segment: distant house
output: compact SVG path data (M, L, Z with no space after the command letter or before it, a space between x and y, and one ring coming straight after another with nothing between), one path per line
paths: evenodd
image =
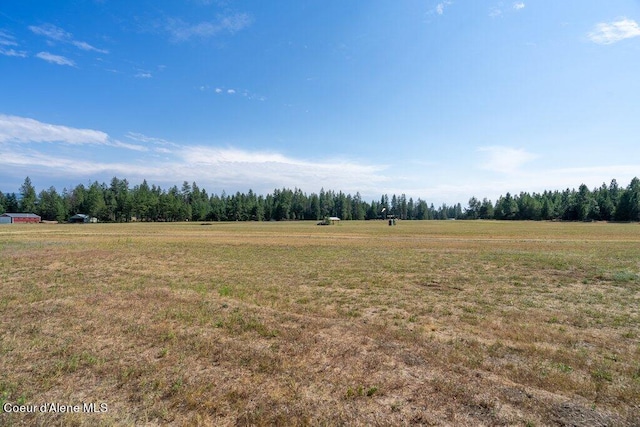
M0 215L0 223L12 224L13 223L37 223L41 222L41 217L37 215L30 213L7 213Z
M97 219L88 215L84 214L77 214L71 217L70 216L69 222L72 223L96 223Z

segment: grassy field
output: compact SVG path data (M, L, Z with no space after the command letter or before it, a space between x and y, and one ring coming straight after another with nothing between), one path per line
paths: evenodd
M0 413L0 425L391 425L640 426L640 226L636 224L432 221L399 223L393 228L382 222L348 222L323 228L307 222L285 223L10 225L0 227L0 402L12 413ZM15 413L19 404L27 408L45 403L67 405L106 404L106 413Z

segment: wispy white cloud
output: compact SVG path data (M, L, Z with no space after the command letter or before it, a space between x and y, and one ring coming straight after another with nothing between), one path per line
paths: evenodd
M0 114L0 176L19 182L27 174L33 177L34 171L46 178L47 187L55 176L64 182L80 182L88 180L107 181L115 175L135 183L145 179L164 187L194 181L210 192L253 190L264 195L276 188L288 187L317 192L321 187L351 193L360 192L365 199L376 198L381 194L407 194L415 199L419 197L435 204L465 202L472 196L494 200L508 192L558 190L578 187L582 182L591 188L615 178L623 185L638 173L640 164L606 165L591 167L546 167L526 168L527 163L538 157L524 149L500 146L481 147L477 151L479 169L459 178L451 176L449 164L428 163L429 179L422 179L434 185L417 185L413 173L399 173L396 167L340 158L306 159L288 155L277 151L248 150L229 147L181 144L135 132L129 132L124 136L129 142L120 141L101 131L44 123L33 119Z
M165 30L169 32L173 40L177 42L186 41L194 37L205 38L212 37L224 32L233 34L248 27L254 22L250 15L242 13L232 15L222 16L215 21L202 22L195 24L186 23L180 19L172 18L168 20L165 26Z
M190 164L197 164L209 166L213 166L228 163L243 163L247 164L266 163L274 163L301 164L297 162L277 153L263 152L252 152L244 150L229 148L214 148L203 146L196 146L192 147L184 147L181 157Z
M18 46L18 44L15 40L15 37L7 32L2 30L0 30L0 46Z
M609 184L614 177L622 185L627 185L633 177L637 176L640 168L640 163L635 164L609 165L594 167L555 168L538 169L533 172L524 172L491 178L485 176L479 177L471 182L468 176L461 179L436 179L426 180L434 183L429 185L415 186L415 180L407 180L406 184L395 179L393 183L400 184L394 188L389 187L384 190L390 194L399 194L404 193L425 199L429 202L435 201L436 206L442 203L452 204L460 202L463 206L472 197L487 198L494 202L509 191L513 195L521 192L540 193L546 190L561 191L567 188L576 189L583 183L592 189L598 187L603 183Z
M11 142L25 143L32 142L61 142L69 144L104 144L108 142L109 138L107 134L103 132L89 129L81 129L64 126L45 123L29 118L0 114L0 143Z
M241 96L249 100L266 101L267 97L252 92L246 89L240 89L228 88L216 87L212 90L217 94L226 94L232 96ZM199 87L199 90L205 92L210 90L210 85L203 85Z
M439 15L443 15L446 7L447 7L453 3L450 1L444 1L437 4L433 11L437 14Z
M30 26L28 27L33 33L44 37L52 41L71 44L80 49L86 51L94 51L99 53L108 54L107 50L97 48L84 41L75 40L72 34L52 24L47 23L39 26Z
M145 79L152 78L152 74L148 72L139 72L134 76L137 78L141 78Z
M173 143L161 138L150 137L140 133L130 132L124 136L134 144L126 143L112 138L105 132L43 123L33 119L4 115L0 115L0 171L14 170L17 177L23 176L25 170L36 169L45 176L64 176L66 180L107 179L114 174L134 181L145 179L161 184L175 185L185 180L197 182L210 191L244 191L251 188L264 194L280 187L301 188L305 191L317 191L322 187L342 190L346 192L369 191L375 195L390 179L384 175L385 166L366 164L352 160L338 159L323 159L305 160L274 152L244 150L231 147L193 146ZM71 150L55 150L55 143L72 144L78 148ZM92 145L91 149L83 148L83 143ZM126 148L126 155L118 151ZM37 144L42 142L52 143L45 145Z
M264 96L259 95L252 93L247 90L245 90L242 92L242 96L248 99L252 100L265 101L267 98Z
M159 176L162 172L163 166L149 166L133 162L99 162L90 160L53 155L32 150L18 151L0 145L0 165L9 168L21 168L33 171L35 169L47 176L60 176L72 179L82 179L86 177L97 180L99 174L115 174L124 177L130 176L133 169L136 176Z
M0 55L2 55L12 57L20 57L24 58L28 56L27 55L26 51L17 51L14 49L7 49L0 47Z
M44 24L39 26L29 26L28 28L35 34L43 36L52 40L66 42L72 40L72 34L67 32L60 28L54 25L50 24Z
M505 5L504 2L499 2L494 6L489 9L489 17L494 18L503 17L510 12L517 12L523 10L527 5L522 1L517 1L513 2L511 8Z
M154 145L153 150L157 152L164 153L171 153L173 148L180 148L179 145L161 138L151 137L140 133L134 132L128 132L125 136L126 138L149 145Z
M96 52L105 54L109 53L108 50L102 49L97 48L85 42L77 41L73 41L72 44L78 48L82 50L89 51L94 51Z
M107 133L97 130L76 128L46 123L30 118L0 114L0 144L5 143L18 143L22 144L31 143L61 143L73 145L102 145L114 147L124 148L137 151L147 151L146 147L139 145L125 143L112 138Z
M148 136L141 133L133 132L128 132L125 136L130 139L137 141L146 143L150 143L164 145L177 145L162 138L152 137Z
M231 147L214 147L198 145L194 146L177 144L160 138L150 137L139 133L129 132L125 137L141 142L161 145L160 149L154 150L163 153L173 153L174 157L171 163L172 170L193 170L197 170L204 177L218 181L229 179L244 181L249 185L251 181L267 182L271 181L276 186L284 185L279 183L283 176L293 175L302 177L307 172L314 176L321 176L323 180L331 180L330 175L343 176L354 173L364 176L370 176L383 168L379 166L364 165L344 160L310 161L292 158L276 152L243 150ZM302 182L308 181L308 177L296 184L293 180L289 180L292 186L300 186Z
M185 146L176 154L180 162L174 166L184 174L188 171L197 171L201 179L231 188L252 188L264 192L283 186L300 188L317 191L318 187L335 188L353 192L371 188L379 188L382 183L388 180L382 172L387 168L379 165L369 165L342 159L320 159L312 161L294 158L275 152L266 152L242 150L234 148L224 148L200 146Z
M75 66L75 62L63 56L57 55L52 54L48 52L40 52L35 56L48 62L53 63L58 65Z
M149 151L148 148L137 144L133 144L127 143L117 140L110 140L106 145L114 147L123 148L130 150L136 151L143 152Z
M480 167L481 169L494 172L503 173L513 173L518 171L524 164L537 158L537 155L530 153L525 150L502 146L489 146L485 147L480 147L477 151L484 154Z
M612 44L626 39L640 36L640 27L636 21L626 18L622 18L617 21L608 23L598 23L595 27L593 31L588 34L588 38L595 43L605 45Z
M0 55L8 56L13 57L27 57L26 51L16 50L15 48L19 46L14 36L5 31L0 30Z

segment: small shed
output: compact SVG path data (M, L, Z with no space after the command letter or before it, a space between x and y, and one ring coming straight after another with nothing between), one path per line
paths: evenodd
M89 223L90 219L89 215L83 214L75 214L74 216L70 217L69 222L72 223Z
M335 223L340 221L340 218L336 217L326 217L320 222L316 224L319 225L330 225L335 224Z
M41 217L35 214L31 213L5 213L0 216L0 223L37 223L41 222Z

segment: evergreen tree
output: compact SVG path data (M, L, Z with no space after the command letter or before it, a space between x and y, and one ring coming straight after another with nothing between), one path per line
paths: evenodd
M317 194L312 194L310 198L310 206L311 218L309 219L319 220L322 218L321 214L320 199Z
M264 207L264 214L265 220L270 221L275 219L274 216L274 198L273 194L269 194L265 196Z
M509 192L508 191L504 197L501 196L496 203L494 215L496 219L507 220L511 220L516 219L518 212L518 205Z
M293 192L289 190L283 188L282 190L274 190L274 202L275 206L274 213L274 219L279 221L293 219L289 216L291 215L291 211L293 196Z
M86 195L86 209L85 213L92 217L100 218L104 218L106 215L107 208L106 206L103 189L96 180L89 188Z
M560 217L564 220L574 221L578 220L578 214L576 204L576 193L574 189L570 190L568 188L561 193L560 202L558 206Z
M400 219L405 220L407 219L408 215L408 205L406 197L406 196L403 192L399 198L399 211Z
M320 195L321 217L323 218L331 216L335 216L334 210L335 204L332 190L326 191L323 190L325 189L321 189Z
M351 220L351 204L346 195L340 191L336 197L335 205L336 207L336 216L337 216L344 220Z
M369 205L367 210L366 211L366 219L371 220L379 219L382 217L381 216L380 212L382 208L380 207L376 201L372 201Z
M595 198L598 208L597 219L607 221L614 219L615 211L615 205L612 200L610 192L605 183L604 182L599 189L595 191Z
M543 197L543 202L541 212L541 219L546 220L550 220L555 218L555 211L552 199L549 196L545 195Z
M461 203L457 203L454 207L454 218L457 219L463 219L464 217L463 211Z
M415 214L415 205L413 200L414 199L410 197L407 204L407 218L411 220L415 220L416 219Z
M359 192L353 197L352 202L352 218L355 220L364 220L366 217L366 204L363 200Z
M210 198L210 210L206 220L221 221L226 220L226 216L224 203L221 198L217 195L212 195Z
M456 218L481 219L539 220L543 219L640 221L640 179L634 178L626 188L621 189L614 178L608 187L604 183L591 191L584 183L577 190L547 191L541 194L522 192L514 198L509 192L494 203L485 198L481 201L472 196L463 212L461 203L451 205L443 204L437 209L420 199L407 198L405 194L388 196L384 194L379 201L364 202L359 193L353 195L321 189L320 194L306 194L300 189L277 189L265 197L256 195L250 188L246 194L238 191L233 195L209 195L194 182L190 184L184 181L180 190L175 185L166 191L154 185L150 188L146 180L130 190L127 180L114 177L110 186L95 181L87 188L81 183L71 190L64 189L61 195L52 187L37 194L28 176L20 189L20 199L14 194L0 194L0 211L15 212L32 210L45 219L67 220L69 214L82 213L97 217L102 221L129 221L132 214L143 221L255 220L317 220L327 216L338 216L345 220L380 219L392 214L402 219L419 220Z
M391 200L390 213L398 218L400 215L398 200L395 194L393 194Z
M640 181L636 176L630 183L626 190L620 195L618 205L616 208L616 219L620 221L636 221L640 220Z
M292 194L291 207L291 219L300 220L305 219L306 202L307 196L299 188L295 188Z
M63 222L67 220L68 216L61 196L57 192L53 186L47 190L43 190L40 192L38 197L39 201L37 209L37 213L43 220L47 220Z
M427 204L424 200L418 199L417 201L416 210L416 214L415 216L417 220L424 220L428 219L429 213L428 215L429 208Z
M32 213L36 211L36 207L37 199L36 191L29 177L27 176L24 181L20 189L21 199L20 198L19 208L22 212L27 213Z
M151 211L152 207L151 204L152 195L151 190L145 178L141 185L134 186L132 193L133 206L132 211L133 215L140 221L147 221L151 220Z
M598 206L593 195L585 184L581 184L577 193L575 197L575 205L576 215L578 220L583 221L597 219L598 211L599 211Z
M617 206L619 202L621 194L621 191L617 182L616 179L612 179L612 180L609 186L609 194L612 202L614 206Z
M5 213L7 204L6 201L6 197L0 190L0 211L1 213Z
M6 195L5 205L6 207L6 212L9 213L18 213L20 209L17 197L15 193L11 193Z
M540 220L542 216L542 206L539 200L539 197L534 193L533 197L527 193L523 192L517 197L516 202L518 206L518 212L516 216L517 219L526 220Z
M494 208L492 202L486 198L483 198L483 200L479 209L479 213L478 214L479 218L484 219L493 219L494 217Z
M256 199L254 205L252 209L252 216L255 221L264 221L265 217L264 210L264 197L260 195Z
M78 184L73 190L70 195L70 210L71 214L86 214L87 203L86 196L87 198L87 193L86 189L83 184Z
M121 180L116 177L112 178L112 179L105 198L108 214L113 216L113 220L117 222L129 222L131 218L133 206L132 194L129 189L129 182L125 179Z
M197 182L193 182L191 186L190 202L191 208L191 220L196 221L201 221L206 220L210 209L209 198L204 188L200 189L196 183Z
M465 218L468 219L478 219L480 215L481 203L479 200L474 197L471 197L468 202L468 206L465 210Z

